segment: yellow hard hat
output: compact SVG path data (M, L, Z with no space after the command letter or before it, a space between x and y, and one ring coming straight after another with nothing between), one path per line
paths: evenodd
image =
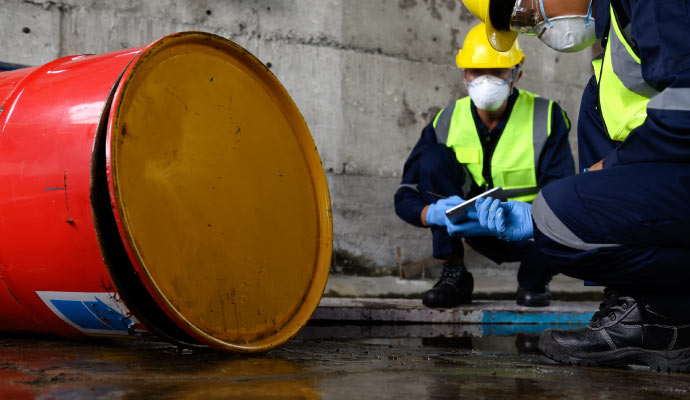
M496 51L490 44L485 33L486 29L484 23L480 23L472 28L465 38L463 46L458 52L456 59L457 66L460 68L510 68L523 62L525 57L520 48L517 40L514 41L508 51L502 52Z
M497 25L505 25L505 29L495 29L495 21L492 20L490 11L499 11L492 14L495 15L505 15L504 10L510 12L515 2L514 0L462 0L467 9L483 22L485 23L485 31L487 39L493 48L499 51L507 51L511 48L517 37L518 33L509 28L510 21L508 20Z

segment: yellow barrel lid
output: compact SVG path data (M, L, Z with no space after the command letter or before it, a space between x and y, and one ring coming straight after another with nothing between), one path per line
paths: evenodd
M159 306L188 334L212 347L241 352L263 352L285 342L306 323L318 304L327 280L332 250L332 225L330 201L326 179L314 141L300 112L284 88L266 66L239 45L213 34L187 31L166 37L145 48L127 68L116 90L108 124L106 151L108 183L117 225L134 268Z

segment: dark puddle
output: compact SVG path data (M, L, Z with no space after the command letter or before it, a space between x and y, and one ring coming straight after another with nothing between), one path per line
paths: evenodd
M539 332L549 326L415 325L309 325L294 339L267 354L250 356L226 354L212 351L182 350L164 343L136 340L83 342L17 337L0 337L0 399L212 399L217 398L385 399L444 399L448 398L491 399L524 399L597 398L654 399L685 398L690 395L690 376L635 370L613 370L564 366L550 361L541 355L536 347Z
M298 334L297 339L306 340L329 340L385 346L401 346L436 347L513 354L541 354L537 347L539 336L545 329L580 329L583 325L496 324L470 324L466 325L452 324L429 324L417 325L413 324L383 325L359 324L342 325L328 324L317 324L311 323Z

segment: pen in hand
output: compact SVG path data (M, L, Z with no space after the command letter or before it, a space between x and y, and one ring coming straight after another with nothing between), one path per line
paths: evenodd
M448 198L448 196L441 195L430 191L426 191L426 193L430 194L439 198L444 199Z

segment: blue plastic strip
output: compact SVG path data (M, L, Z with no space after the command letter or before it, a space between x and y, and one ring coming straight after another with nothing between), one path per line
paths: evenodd
M483 326L482 324L483 336L514 336L518 334L530 334L539 335L546 329L569 330L581 329L586 325L577 325L573 324L567 325L553 325L531 324L488 324Z
M550 313L546 312L538 313L525 313L498 311L500 312L484 311L483 314L482 323L487 324L494 324L498 323L505 324L556 324L563 325L567 324L580 325L588 324L594 313L564 312L556 312Z

